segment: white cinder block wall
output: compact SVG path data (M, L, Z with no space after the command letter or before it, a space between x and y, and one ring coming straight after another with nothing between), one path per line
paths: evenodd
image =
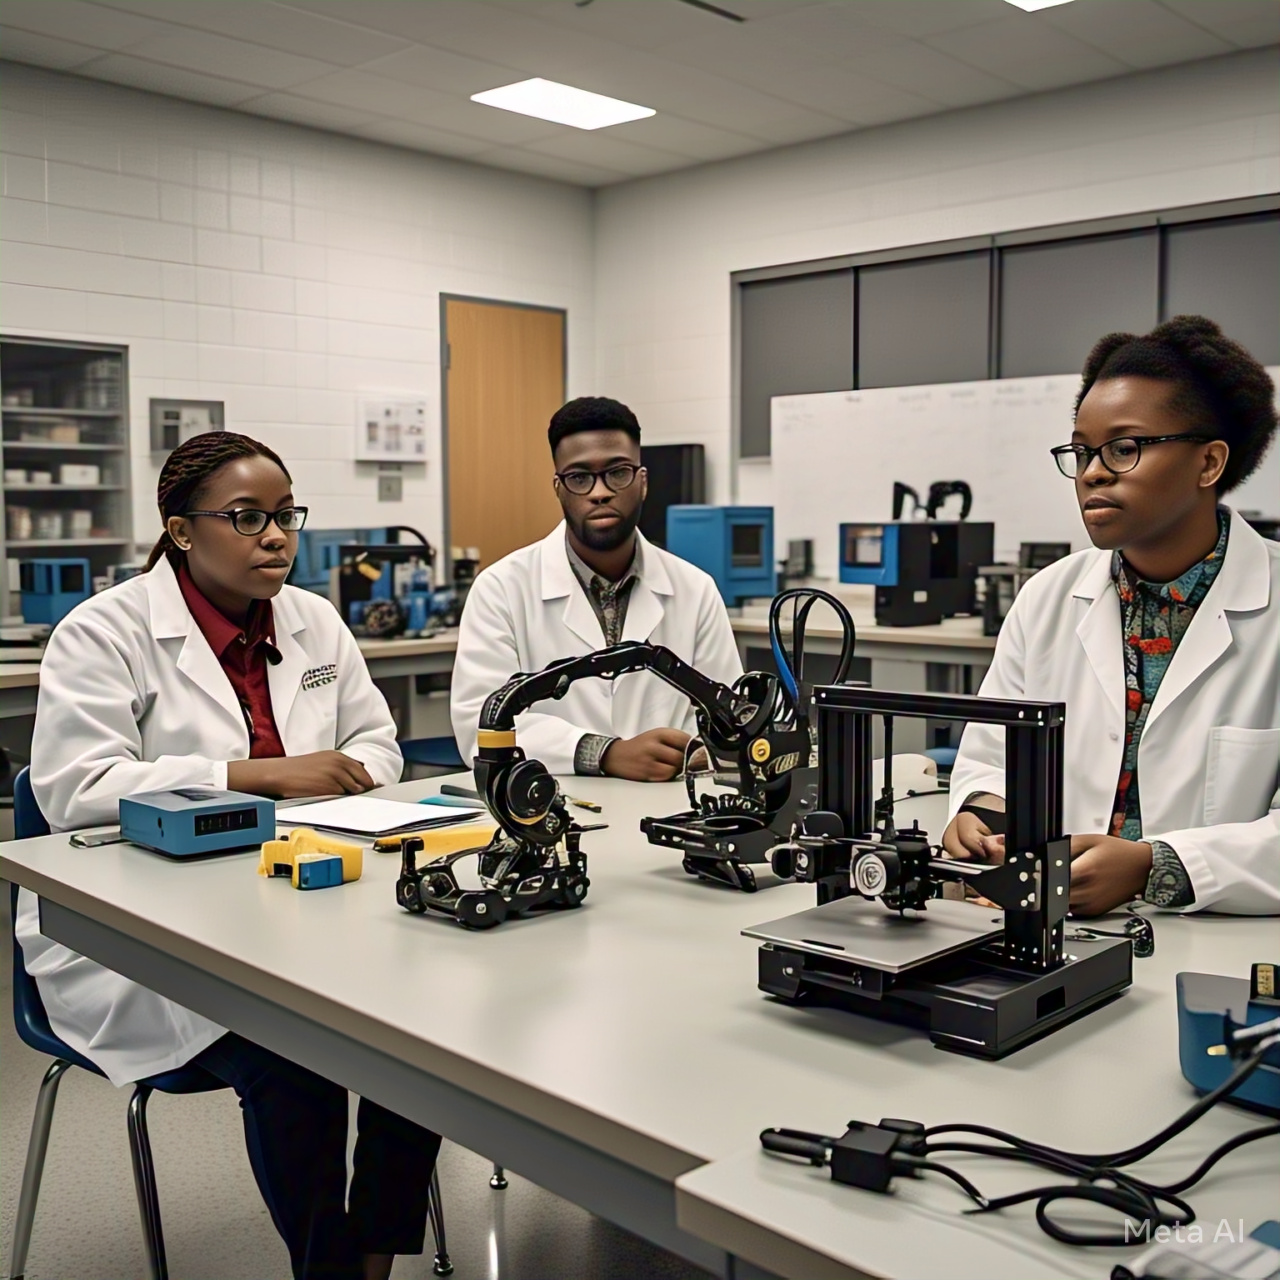
M605 189L596 197L596 381L636 409L649 440L706 443L714 503L730 501L730 271L1248 196L1280 191L1280 51L1273 47L1058 92L941 115ZM738 465L738 501L772 503L770 464L749 462Z
M424 393L439 421L439 296L443 292L567 308L570 394L593 389L592 195L582 188L451 161L11 64L0 64L0 144L5 172L0 222L0 333L120 342L129 348L136 539L149 544L159 531L154 501L158 468L149 455L148 400L154 396L225 400L228 427L259 437L282 452L317 528L412 523L439 546L442 522L439 432L425 467L406 467L402 504L376 502L376 465L352 462L357 392L378 389Z

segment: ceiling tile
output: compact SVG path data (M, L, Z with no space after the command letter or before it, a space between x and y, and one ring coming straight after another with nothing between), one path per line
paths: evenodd
M358 126L351 131L357 135L404 147L455 157L473 156L493 148L486 141L466 137L444 130L417 123L398 120L377 120Z
M94 3L83 3L79 0L58 0L57 4L46 0L4 0L3 19L5 25L61 38L73 36L77 42L104 50L119 49L157 32L165 30L165 24L119 12Z
M903 114L918 114L921 100L945 107L961 107L995 100L1020 91L1018 85L953 57L918 40L909 40L854 23L839 14L832 16L829 9L827 13L814 15L814 26L805 34L815 50L810 59L823 56L816 51L825 50L833 71L853 77L866 76L879 85L892 86L902 92ZM810 77L807 69L801 76L799 95L794 86L778 87L776 91L793 100L817 107L821 100L803 93ZM839 81L828 76L828 91L822 100L824 110L834 110L830 101L839 99ZM856 88L851 91L852 102L860 96ZM809 10L798 17L809 18Z
M928 38L931 46L1029 90L1038 91L1124 73L1128 68L1121 62L1042 22L1040 14L1011 11L1008 16L985 24Z
M221 0L97 0L113 9L149 16L170 23L242 39L273 48L343 66L356 65L404 47L405 41L371 32L348 21L337 21L322 15L309 13L279 4L255 0L249 22L240 6ZM354 6L348 6L349 13L357 12Z
M1260 14L1276 11L1274 0L1160 0L1162 6L1211 31L1219 32L1225 24L1255 21Z
M660 112L655 116L609 128L607 135L673 153L696 160L713 161L760 150L760 140L745 134L716 128L681 118L668 112Z
M780 86L780 91L792 93L801 104L842 120L845 129L891 120L904 119L937 112L941 109L938 100L882 83L865 74L855 73L843 67L817 65L793 84ZM1011 88L1006 92L1018 92Z
M1125 0L1120 5L1108 0L1076 0L1076 2L1045 11L1041 16L1046 23L1123 61L1132 68L1150 68L1230 52L1233 45L1152 0Z
M460 94L445 94L369 74L362 70L346 70L297 86L294 95L370 112L375 116L400 119L471 135L494 145L513 145L547 136L564 127L471 102Z
M44 35L0 25L0 50L6 60L63 70L73 69L99 56L103 50Z
M1215 31L1238 48L1252 48L1280 42L1280 6L1268 11L1235 21L1217 24Z
M354 108L321 102L284 93L272 93L251 98L239 105L241 109L256 114L318 128L345 131L370 122L377 118L375 113Z
M127 52L132 56L175 67L205 73L212 67L227 72L227 77L268 88L286 88L332 71L330 65L316 60L285 53L254 44L188 28L175 28L169 33L153 35L129 46Z
M921 38L980 24L1004 15L1004 0L964 0L963 4L952 0L844 0L826 7L850 9L857 17L871 25L905 36Z
M565 0L555 3L531 3L527 0L488 0L493 5L596 38L639 49L664 47L682 40L699 38L708 32L741 29L744 24L736 24L690 5L675 2L657 3L652 0L597 0L582 7ZM741 12L741 8L730 0L721 0L725 7Z
M475 157L476 162L507 170L511 170L584 186L595 187L627 180L631 175L621 171L577 162L559 157L537 153L521 148L501 148L484 152Z
M78 69L80 74L148 91L188 100L223 106L234 106L259 94L260 90L253 86L168 66L121 54L108 54Z
M527 149L589 165L618 170L634 176L646 175L670 170L693 162L682 156L608 136L608 131L565 130L560 135L529 144Z
M622 50L602 65L585 65L574 81L579 87L647 105L687 119L758 138L770 145L802 136L820 136L846 125L843 121L799 107L769 92L641 51Z
M452 49L459 46L437 38L455 33L470 33L462 37L467 42L487 25L496 28L504 27L508 17L516 17L478 0L423 0L407 3L402 0L341 0L280 0L291 8L320 13L340 21L355 22L363 28L426 44L441 44Z
M364 73L438 91L459 93L465 96L521 78L523 73L490 61L484 61L437 48L421 45L412 45L401 51L365 64L361 69Z

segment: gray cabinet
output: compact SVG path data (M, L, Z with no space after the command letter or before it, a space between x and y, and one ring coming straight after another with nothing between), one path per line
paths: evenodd
M0 338L0 409L3 421L0 450L3 472L3 550L8 584L0 593L6 617L18 614L18 564L33 559L88 559L92 577L103 577L112 565L131 558L130 436L127 397L127 352L123 347L23 338Z

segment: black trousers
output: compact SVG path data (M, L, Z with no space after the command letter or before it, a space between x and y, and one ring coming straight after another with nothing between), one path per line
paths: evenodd
M193 1062L233 1088L240 1098L249 1158L258 1185L276 1227L288 1248L295 1280L361 1280L364 1253L417 1254L423 1251L430 1181L441 1142L440 1136L361 1098L353 1175L348 1197L346 1157L348 1109L346 1090L322 1077L230 1032L196 1056Z

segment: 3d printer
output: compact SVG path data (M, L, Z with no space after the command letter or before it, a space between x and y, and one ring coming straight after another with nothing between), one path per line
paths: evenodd
M817 688L819 773L818 808L800 819L798 835L773 851L775 872L817 885L818 907L743 931L765 942L759 953L760 989L786 1002L827 1004L926 1028L936 1046L976 1056L998 1058L1113 997L1131 983L1132 940L1104 937L1063 946L1070 885L1070 840L1062 831L1064 705L836 687ZM892 726L895 715L996 724L1005 729L1007 815L1004 863L991 865L943 859L918 826L902 832L895 827L892 791ZM885 771L883 791L875 798L872 785L872 723L876 715L884 719ZM1003 915L939 897L944 883L958 881L1003 908Z

